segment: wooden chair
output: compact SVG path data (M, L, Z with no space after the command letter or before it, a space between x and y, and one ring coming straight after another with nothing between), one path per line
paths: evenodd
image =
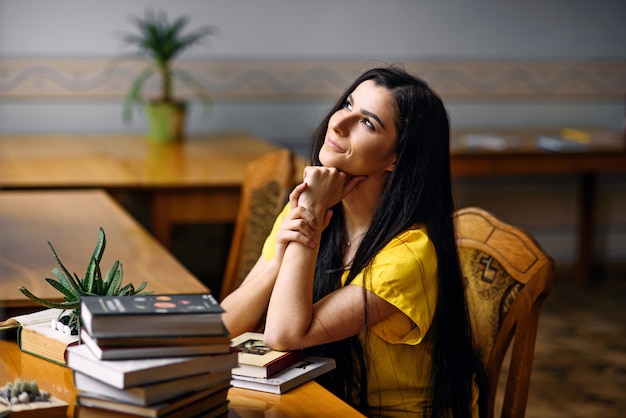
M240 204L226 266L225 274L223 278L220 299L222 300L240 285L261 254L263 244L271 229L275 219L288 200L288 195L292 188L294 176L294 159L292 153L286 149L264 155L247 166L241 195Z
M457 242L462 270L466 283L466 295L474 339L474 343L485 371L485 381L481 386L480 404L481 416L491 418L495 415L496 398L502 404L501 417L524 417L527 403L539 314L543 302L553 287L554 279L554 262L529 234L520 229L502 222L486 211L475 207L469 207L456 211ZM506 383L503 393L498 393L500 375L504 361L510 356L507 373L505 364Z

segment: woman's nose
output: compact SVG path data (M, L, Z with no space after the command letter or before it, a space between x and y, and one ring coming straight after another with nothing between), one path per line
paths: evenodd
M330 125L333 131L339 135L345 135L349 129L348 125L349 121L349 117L341 115L340 113L336 113L330 120Z

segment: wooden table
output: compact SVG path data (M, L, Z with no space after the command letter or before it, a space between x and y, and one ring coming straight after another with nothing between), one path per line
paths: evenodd
M314 418L327 417L363 417L358 412L323 388L315 382L309 382L283 395L272 394L237 388L230 388L228 397L230 404L229 417L254 418L266 416L275 418L308 417ZM4 339L0 341L0 351L2 355L2 361L0 365L0 386L19 377L25 380L36 380L40 387L47 390L54 396L68 403L68 417L74 417L76 391L74 387L71 369L50 362L20 351L13 337L15 333L5 333Z
M263 154L276 150L276 146L249 135L233 133L220 135L191 137L184 141L171 144L155 144L148 142L143 135L8 135L0 136L0 189L37 189L104 188L120 201L125 192L140 194L148 198L152 232L166 247L170 248L171 225L178 222L230 223L235 220L239 203L240 189L246 165Z
M24 285L36 294L48 298L59 299L58 294L43 278L51 276L50 269L56 265L45 240L52 242L61 260L70 270L82 275L96 242L98 227L103 226L108 240L101 266L107 269L116 258L124 262L125 282L131 281L136 284L143 280L148 281L150 289L158 293L194 293L210 291L199 282L157 241L149 234L114 200L102 190L71 190L67 191L0 191L0 306L3 319L22 309L32 310L37 306L18 292L17 286ZM314 382L310 382L284 395L277 395L232 388L229 392L230 408L229 416L242 418L265 416L280 417L361 416L356 411ZM0 386L19 377L23 379L35 380L53 395L70 404L67 417L73 417L76 391L70 369L20 351L16 343L16 331L5 331L0 334Z
M452 175L456 177L530 175L575 175L579 177L580 187L578 210L578 226L577 271L581 284L586 285L591 278L592 260L594 248L593 241L596 187L597 175L608 173L626 173L626 141L618 132L592 127L590 131L595 132L596 137L591 140L588 148L575 151L552 152L539 149L535 146L536 135L558 135L560 129L479 129L455 131L452 138L451 161ZM506 140L506 147L502 149L491 149L486 146L467 145L480 143L480 137L488 137L484 143L497 146L499 141L491 142L489 138Z
M18 291L18 286L24 286L38 296L48 299L61 300L60 294L43 279L53 276L50 270L57 266L47 242L51 242L61 260L71 273L75 272L82 278L98 239L98 228L103 226L106 236L106 246L101 266L105 273L117 259L124 265L124 284L131 282L137 287L142 281L148 282L148 289L160 293L202 293L210 291L199 281L111 197L103 190L66 190L62 191L0 191L0 315L0 319L6 319L18 312L39 307Z

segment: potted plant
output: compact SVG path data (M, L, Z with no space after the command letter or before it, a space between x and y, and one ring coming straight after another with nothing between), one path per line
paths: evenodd
M147 10L144 18L133 16L134 23L139 33L128 33L122 38L126 44L139 48L135 54L120 58L124 60L139 60L147 66L134 78L125 98L123 116L126 123L132 119L132 109L134 104L141 104L145 109L149 125L148 138L155 141L170 141L184 139L184 127L186 116L186 102L174 98L174 88L176 79L191 90L205 105L210 103L210 97L205 88L188 72L173 66L174 61L184 51L214 32L214 27L204 26L190 32L182 33L189 21L185 15L170 22L165 13ZM145 99L143 93L146 83L154 76L160 80L160 92L157 98Z
M151 294L153 291L143 291L146 286L145 280L136 290L132 283L122 286L124 267L117 259L103 278L100 264L106 245L106 240L103 228L99 228L98 240L88 265L84 278L80 278L76 273L70 274L59 258L51 242L47 242L59 267L51 271L58 280L48 278L44 279L62 294L65 300L61 302L45 300L36 296L24 287L18 288L24 295L35 302L47 308L58 308L71 311L67 325L77 331L80 327L79 309L81 296L109 296L142 295Z

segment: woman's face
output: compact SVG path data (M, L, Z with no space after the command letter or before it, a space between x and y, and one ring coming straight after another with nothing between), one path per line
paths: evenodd
M396 159L393 149L397 135L396 122L398 116L392 95L386 88L376 85L372 80L366 80L357 87L348 98L344 106L330 117L325 142L319 153L319 159L324 166L336 168L351 175L366 175L371 176L391 171Z

